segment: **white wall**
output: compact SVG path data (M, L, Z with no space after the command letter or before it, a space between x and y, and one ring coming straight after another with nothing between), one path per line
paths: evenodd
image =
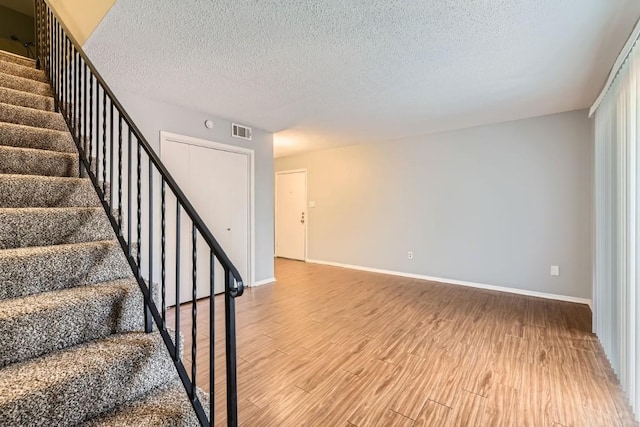
M308 209L308 259L326 261L588 299L591 295L591 177L592 173L590 124L585 110L547 116L419 137L388 143L353 146L276 159L276 171L304 168L308 170L308 200L316 202L316 207ZM550 277L550 265L560 265L560 277ZM407 259L407 251L414 251L414 260Z

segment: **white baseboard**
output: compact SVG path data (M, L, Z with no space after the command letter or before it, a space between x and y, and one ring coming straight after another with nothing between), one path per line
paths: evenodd
M256 287L276 282L276 281L275 277L271 277L273 278L270 278L258 281L255 281L251 287Z
M546 293L534 291L508 287L484 284L437 277L380 269L339 263L319 260L307 259L307 262L312 263L365 271L423 280L443 283L470 287L482 289L515 294L542 298L576 303L585 304L592 308L592 301L588 299L562 295Z

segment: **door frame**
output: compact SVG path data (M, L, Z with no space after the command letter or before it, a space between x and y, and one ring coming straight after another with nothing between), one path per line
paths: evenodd
M306 214L304 231L305 237L304 252L304 261L308 261L308 229L309 217L310 217L308 209L308 182L307 169L293 169L289 170L277 171L275 175L275 215L274 213L275 221L274 238L275 248L277 248L278 235L277 231L278 219L278 202L277 198L278 194L278 176L280 175L296 173L304 173L304 190L305 210ZM276 258L278 255L277 250L274 251Z
M226 144L217 142L164 131L160 131L160 138L159 155L161 155L162 145L168 141L212 149L240 154L248 156L248 181L249 185L248 192L248 205L249 209L248 216L249 220L247 226L247 237L248 277L244 277L245 285L249 287L254 286L255 270L255 211L254 207L255 187L255 150Z

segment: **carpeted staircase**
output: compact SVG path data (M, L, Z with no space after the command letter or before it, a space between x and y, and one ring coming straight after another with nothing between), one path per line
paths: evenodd
M192 426L199 425L160 334L143 332L143 298L105 213L89 180L78 176L78 153L61 114L55 112L51 90L44 72L36 69L32 60L0 51L0 426Z

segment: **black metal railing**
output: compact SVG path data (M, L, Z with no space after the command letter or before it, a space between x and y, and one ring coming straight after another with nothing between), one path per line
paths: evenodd
M214 300L215 284L222 280L224 284L224 300L226 408L228 426L237 426L237 390L236 369L235 298L243 293L243 283L239 273L169 173L151 146L123 108L80 46L45 0L35 0L37 66L46 71L52 86L57 110L63 114L80 154L80 175L90 177L144 296L146 333L152 331L154 322L166 345L201 425L212 425L214 421L215 375ZM198 348L198 304L204 304L203 295L208 298L209 335L207 348ZM209 384L198 384L198 355L208 354ZM197 385L209 388L209 412L204 408L197 391ZM181 324L180 303L191 304L190 317ZM184 357L182 338L190 342L191 352ZM175 306L174 319L167 315L171 306ZM190 334L182 332L181 328L190 329ZM190 362L190 373L186 367Z

